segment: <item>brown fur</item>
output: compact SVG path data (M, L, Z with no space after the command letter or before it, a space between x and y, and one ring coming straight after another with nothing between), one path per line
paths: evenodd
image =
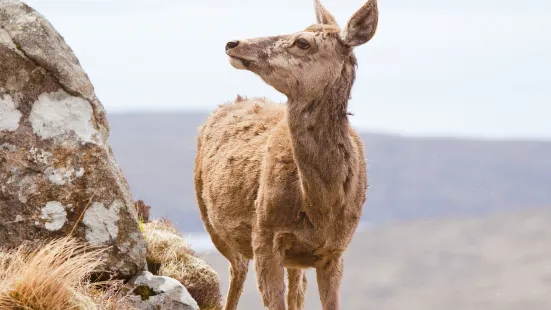
M355 43L370 40L375 32L378 12L375 0L370 1L355 14L345 29L341 31L331 14L315 0L318 23L301 32L292 35L244 40L230 46L226 51L234 68L250 70L288 97L287 105L273 104L264 98L246 99L239 97L234 103L223 105L214 112L200 129L195 170L196 193L202 218L215 246L230 261L231 281L225 309L236 309L248 268L249 260L254 258L258 284L265 306L273 310L286 310L285 299L284 266L288 268L288 285L287 305L289 309L303 309L306 286L304 268L316 267L319 292L324 310L339 310L339 289L343 271L342 257L357 227L366 197L367 177L363 147L359 137L348 123L347 106L355 76L356 60L352 52ZM308 41L307 49L296 44L299 39Z

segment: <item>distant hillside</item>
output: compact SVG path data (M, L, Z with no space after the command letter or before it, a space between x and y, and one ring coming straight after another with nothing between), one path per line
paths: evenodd
M376 224L397 220L486 214L499 211L551 205L551 142L523 141L478 141L454 139L417 139L368 133L362 134L369 163L369 192L363 220ZM202 231L203 227L197 210L193 185L193 170L197 128L207 118L205 113L168 113L164 114L110 114L111 142L117 160L126 175L135 198L144 200L153 207L153 216L169 216L185 232Z
M408 221L357 233L345 256L344 275L341 292L341 308L349 310L482 310L551 310L551 299L548 294L551 289L551 208L539 210L516 212L468 219ZM247 310L261 309L261 298L257 288L252 262L238 309ZM227 260L216 251L203 255L220 275L224 293L228 290L229 279ZM308 285L305 310L321 309L314 269L307 271Z

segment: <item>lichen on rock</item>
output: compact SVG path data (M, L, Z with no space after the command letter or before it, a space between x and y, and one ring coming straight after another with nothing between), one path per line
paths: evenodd
M29 117L34 133L42 139L54 139L60 143L67 142L74 138L79 143L93 142L97 142L97 132L93 126L92 117L92 108L89 102L82 98L69 95L63 89L56 92L41 94L34 103Z
M0 93L0 131L15 131L19 127L19 123L22 115L20 111L18 110L12 97L8 94L4 94Z
M62 228L67 221L67 213L63 205L56 201L48 201L42 209L41 219L46 220L45 227L48 230L52 231L56 231Z
M110 240L117 240L119 229L118 230L119 212L123 205L120 200L115 200L108 209L102 203L93 203L91 207L86 211L83 219L83 223L86 227L85 237L90 244L99 246L107 244Z

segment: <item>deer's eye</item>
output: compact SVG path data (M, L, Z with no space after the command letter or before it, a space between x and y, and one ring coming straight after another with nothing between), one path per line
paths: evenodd
M306 39L302 38L300 38L295 42L296 46L300 48L301 49L306 50L310 48L310 44Z

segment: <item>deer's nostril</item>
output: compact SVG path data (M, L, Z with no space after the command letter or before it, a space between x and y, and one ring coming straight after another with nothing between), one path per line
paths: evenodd
M226 44L226 48L225 49L227 50L232 49L238 46L239 45L239 41L231 41Z

